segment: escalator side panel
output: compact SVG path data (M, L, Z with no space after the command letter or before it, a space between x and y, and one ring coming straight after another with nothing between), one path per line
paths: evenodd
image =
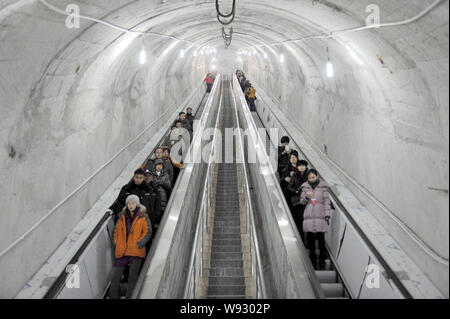
M190 258L190 251L198 217L197 205L201 187L203 183L206 164L202 161L193 163L185 163L185 169L181 172L176 184L176 189L167 205L166 212L146 260L132 298L145 299L161 299L180 298L183 292L186 273L186 267ZM216 119L217 106L219 102L220 94L215 94L218 90L220 81L217 80L206 104L201 123L203 128L211 127L211 123ZM210 142L202 140L202 129L198 128L194 135L192 145L200 148L195 151L203 150L203 146Z

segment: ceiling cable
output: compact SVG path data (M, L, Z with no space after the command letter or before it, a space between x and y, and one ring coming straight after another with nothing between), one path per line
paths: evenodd
M384 27L389 27L406 25L415 22L419 20L430 12L436 7L445 1L449 0L437 0L429 6L424 10L415 16L411 18L405 20L399 21L380 24L369 25L353 28L332 31L325 35L314 35L301 38L285 40L283 41L271 43L271 45L282 45L286 43L296 42L309 40L314 39L327 39L332 38L336 35L352 32L356 32L366 30L383 28Z
M233 0L231 12L227 14L223 14L220 10L219 0L216 0L216 4L217 18L219 22L223 25L229 25L233 22L235 18L236 0ZM222 18L232 18L228 21L223 21Z

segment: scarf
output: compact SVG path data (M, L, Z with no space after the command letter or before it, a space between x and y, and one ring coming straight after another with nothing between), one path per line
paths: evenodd
M308 182L314 190L320 183L320 180L318 179L313 183L312 183L308 181Z

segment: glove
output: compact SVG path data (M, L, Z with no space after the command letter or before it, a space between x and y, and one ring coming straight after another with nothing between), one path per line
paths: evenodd
M109 210L108 208L107 213L109 213L109 216L113 216L114 214L114 213L110 208Z

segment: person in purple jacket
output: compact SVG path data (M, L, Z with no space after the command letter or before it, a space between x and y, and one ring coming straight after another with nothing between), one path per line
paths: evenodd
M328 186L325 182L319 179L317 170L312 169L307 172L308 179L309 180L302 185L301 204L306 206L304 214L303 229L306 234L307 244L309 250L311 262L316 270L317 268L317 259L315 245L317 239L319 243L319 265L318 269L324 269L326 257L325 234L329 229L329 220L331 216L331 203L329 195Z

